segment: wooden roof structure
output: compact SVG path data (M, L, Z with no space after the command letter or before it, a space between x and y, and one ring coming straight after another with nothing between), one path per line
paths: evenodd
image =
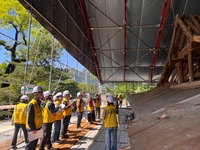
M200 84L193 83L195 84L191 84L194 80L195 81L199 80L200 74L200 21L200 15L192 15L189 17L183 16L180 18L177 14L174 28L170 47L168 55L168 58L165 64L164 70L159 81L159 85L162 84L166 83L169 81L174 82L178 82L178 84L189 82L191 86L194 87L198 87L196 86ZM184 84L184 86L178 86L183 88L189 84Z

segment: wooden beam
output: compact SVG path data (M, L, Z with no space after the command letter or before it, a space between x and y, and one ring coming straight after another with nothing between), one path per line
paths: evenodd
M191 47L191 43L190 43L186 45L181 51L178 55L178 58L184 58L188 53L188 52L193 50Z
M200 32L196 26L189 20L185 18L184 21L184 22L188 24L188 25L195 33L200 34Z
M177 68L176 67L175 71L174 71L172 76L171 77L170 82L174 82L174 81L176 77L178 72Z
M179 60L177 68L178 68L178 81L179 79L178 84L180 84L184 82L183 71L183 64L182 60Z
M189 75L189 82L195 81L194 80L194 78L193 73L194 73L193 69L193 65L192 54L194 52L190 51L188 55L188 61Z
M178 62L180 60L184 61L182 62L188 61L188 58L171 58L170 61L173 62ZM194 62L195 61L200 60L200 56L198 57L193 57Z
M193 37L192 39L192 34L188 29L185 23L180 19L178 18L180 17L176 17L176 19L179 25L182 29L183 30L185 35L187 36L190 41L192 41Z
M176 19L173 32L171 42L169 51L168 56L169 61L172 56L173 52L174 41L176 34L176 32L178 25L177 19ZM176 15L176 18L178 18L178 15Z
M196 27L199 31L200 33L200 24L196 18L192 15L190 16L192 20Z
M200 72L200 60L197 60L196 63L196 72Z
M185 43L186 36L182 31L182 35L180 45L180 50L182 50L185 45L186 41Z
M193 41L199 43L200 43L200 35L198 35L194 34L193 37Z

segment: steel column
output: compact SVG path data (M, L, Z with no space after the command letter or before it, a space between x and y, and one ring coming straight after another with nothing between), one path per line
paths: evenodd
M152 67L150 68L150 72L149 81L152 82L152 80L154 72L154 68L155 68L158 55L160 48L161 43L162 41L162 37L164 32L165 24L166 26L166 21L168 13L168 12L170 5L170 1L172 0L164 0L164 4L162 12L162 17L160 22L160 26L158 32L157 38L156 41L156 45L154 51L154 53L152 61Z
M126 68L127 70L126 65L126 0L124 0L123 7L123 25L124 39L123 38L124 48L123 52L124 60L124 83L126 80Z
M95 50L94 46L95 48L94 41L92 34L91 28L89 22L88 15L86 9L85 0L79 0L79 3L83 18L87 33L88 39L90 44L91 52L92 50L92 55L94 59L94 62L98 78L100 83L102 84L102 79L100 71L99 64L96 52L96 48Z

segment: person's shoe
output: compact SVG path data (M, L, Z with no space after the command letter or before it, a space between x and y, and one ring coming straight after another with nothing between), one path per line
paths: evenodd
M56 150L58 149L51 147L53 148L49 148L46 150Z
M54 145L59 145L61 143L55 142L51 143Z
M19 148L15 146L12 146L12 150L15 150Z
M55 141L58 143L62 143L62 141L60 140Z
M62 135L61 138L64 138L66 139L70 136L66 135Z

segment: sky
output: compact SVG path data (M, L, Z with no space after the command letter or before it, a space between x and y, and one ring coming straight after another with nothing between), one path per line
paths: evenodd
M61 55L60 62L62 62L63 64L69 64L67 65L71 68L74 68L80 70L78 71L82 71L83 69L83 67L79 62L77 66L77 62L75 58L68 53L68 57L67 56L67 52L64 48L63 53L62 57ZM13 38L14 37L13 35L13 31L11 30L1 29L0 32L0 39L11 40L9 37ZM6 50L2 47L4 46L0 46L0 63L2 63L4 61L9 61L11 60L9 55L8 55ZM68 59L68 63L67 62L67 57ZM77 67L78 65L78 68Z

